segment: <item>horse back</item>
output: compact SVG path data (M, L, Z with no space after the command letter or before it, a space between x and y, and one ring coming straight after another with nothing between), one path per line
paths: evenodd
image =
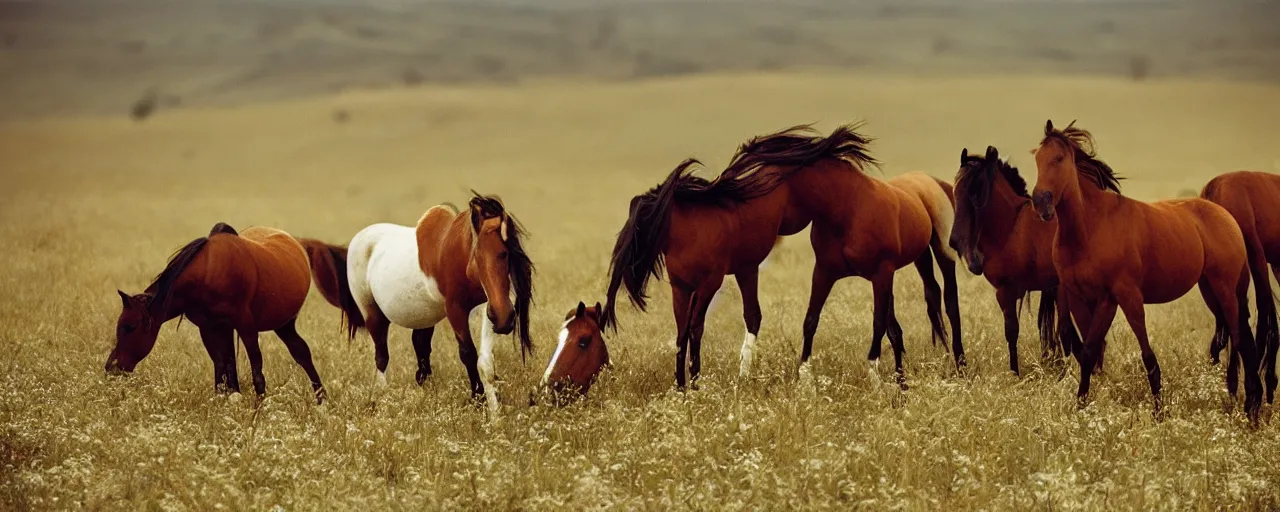
M1257 171L1236 171L1220 175L1209 181L1202 190L1201 197L1220 205L1234 217L1248 243L1255 244L1261 248L1268 261L1280 261L1280 175Z
M220 299L222 312L231 316L237 328L264 331L278 328L297 316L310 288L310 269L307 255L300 243L289 234L277 229L265 227L251 227L241 232L239 236L228 234L211 235L205 251L204 279L206 288L211 291L210 298Z

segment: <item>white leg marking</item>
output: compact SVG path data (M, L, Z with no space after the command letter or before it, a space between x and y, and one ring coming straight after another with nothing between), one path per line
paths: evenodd
M377 382L379 387L386 388L388 384L387 376L385 371L377 371L376 374Z
M541 387L545 387L547 384L554 368L566 344L568 335L569 334L567 329L568 321L566 321L559 334L557 347L547 367L541 380Z
M494 373L493 348L497 335L493 330L493 326L486 313L482 319L481 342L477 364L481 380L485 388L486 399L490 412L497 414L499 406L496 394L496 384L494 380Z
M798 371L799 382L804 385L809 386L813 386L813 377L810 366L810 363L806 361L800 364Z
M740 354L740 377L748 377L752 363L754 350L756 341L756 336L748 332L745 335Z

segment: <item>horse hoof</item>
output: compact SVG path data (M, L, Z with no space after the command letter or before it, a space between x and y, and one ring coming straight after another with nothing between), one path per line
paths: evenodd
M315 396L317 405L322 405L327 395L326 389L322 387L315 390Z
M419 370L416 375L416 379L417 385L422 386L425 382L431 375L431 373L429 370L425 371Z

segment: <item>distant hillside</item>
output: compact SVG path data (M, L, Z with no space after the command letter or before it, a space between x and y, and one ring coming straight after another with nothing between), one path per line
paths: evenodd
M717 70L771 70L801 68L833 68L874 73L1091 73L1134 77L1191 76L1280 81L1280 5L1276 2L857 2L673 2L612 0L607 2L410 2L124 0L107 2L3 2L0 11L0 120L53 115L126 113L144 96L144 107L235 104L333 92L353 87L394 87L443 82L515 83L531 77L561 76L599 80L625 80Z

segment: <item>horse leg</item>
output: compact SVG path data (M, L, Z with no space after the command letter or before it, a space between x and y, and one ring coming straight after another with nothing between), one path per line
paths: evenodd
M230 391L227 382L228 376L226 366L227 358L225 354L226 344L223 339L232 334L232 330L219 327L201 326L199 329L202 341L213 363L214 371L215 393L220 394L226 394Z
M736 274L736 279L741 293L743 305L743 316L745 327L745 334L740 353L740 377L744 378L748 377L752 363L755 348L762 318L758 296L758 268L753 268Z
M373 341L375 350L375 361L377 373L376 379L380 387L386 387L388 383L386 374L389 361L388 340L389 320L376 305L369 310L365 321L366 329L369 333Z
M958 368L966 366L966 359L962 341L962 332L958 293L958 284L956 278L955 261L950 259L944 253L940 253L937 259L939 268L943 276L944 287L944 300L947 314L951 328L952 340L952 350Z
M478 354L470 332L469 321L469 311L454 304L448 304L446 313L458 344L458 352L460 360L467 372L471 391L471 399L478 405L483 402L485 394L484 386L481 380L478 365Z
M245 348L250 365L252 378L254 389L258 399L261 400L265 395L266 389L265 378L262 372L262 356L259 344L259 337L257 331L239 331L238 333Z
M1082 308L1073 309L1072 299L1061 284L1057 286L1057 334L1062 345L1064 356L1074 357L1079 363L1082 357L1083 341L1076 326L1082 324L1086 333L1089 325L1084 319L1088 316ZM1081 309L1078 313L1075 309Z
M1214 280L1214 290L1222 309L1223 316L1227 323L1231 341L1230 362L1242 364L1244 368L1245 406L1246 414L1251 422L1256 424L1263 393L1263 387L1259 373L1260 368L1258 355L1252 333L1249 328L1248 290L1250 281L1249 269L1245 268L1237 275L1234 291L1228 283L1221 280Z
M942 318L942 290L933 272L933 259L930 250L926 249L916 260L914 264L922 281L926 304L927 312L931 328L931 341L936 347L939 339L943 340L945 350L947 337Z
M874 361L878 360L880 344L888 329L890 312L893 299L893 270L889 268L883 268L872 277L873 293L873 329L872 352L869 356L869 360Z
M1153 413L1158 417L1162 416L1163 404L1161 392L1162 385L1161 378L1161 370L1156 355L1150 345L1145 322L1145 310L1143 298L1139 290L1134 286L1133 288L1116 289L1115 297L1125 315L1140 346L1142 357L1153 398L1154 404Z
M1273 291L1271 287L1271 277L1267 271L1264 258L1259 271L1255 272L1254 286L1259 310L1258 329L1260 333L1255 341L1264 350L1262 360L1263 370L1266 376L1266 399L1269 404L1274 403L1275 393L1280 380L1277 376L1277 354L1280 350L1280 322L1277 318L1277 310ZM1274 265L1271 271L1280 276L1280 265ZM1265 323L1265 333L1261 332Z
M1080 382L1077 395L1078 403L1081 407L1085 405L1090 386L1091 376L1096 367L1100 352L1105 348L1103 341L1113 321L1117 308L1117 303L1105 298L1096 302L1093 306L1089 321L1089 326L1082 350Z
M317 405L322 404L326 396L326 392L312 360L311 352L307 343L296 330L296 318L274 331L286 346L295 362L302 367L310 380L317 403Z
M903 339L903 332L896 316L896 307L892 295L892 286L890 285L889 289L890 296L887 302L887 314L888 320L887 335L894 351L895 361L895 368L896 378L901 390L906 391L908 388L905 377L903 358L905 351Z
M431 344L435 326L422 329L416 329L412 331L412 341L418 361L418 370L416 376L416 382L420 387L432 373L430 359L432 348Z
M686 376L689 329L694 312L696 293L679 286L673 282L671 286L673 295L673 311L677 325L677 336L676 341L677 345L675 379L677 390L685 391L687 385Z
M1230 334L1221 304L1217 298L1208 278L1202 278L1198 286L1203 299L1215 318L1215 329L1210 344L1209 356L1212 364L1216 365L1220 363L1220 351L1229 344ZM1233 399L1237 396L1238 384L1238 363L1236 354L1233 350L1229 353L1226 374L1226 382L1228 393Z
M1041 358L1044 362L1053 359L1059 359L1063 353L1061 344L1055 329L1055 317L1057 312L1058 290L1055 286L1046 288L1040 291L1040 299L1037 317L1037 326L1039 330L1042 350Z
M1016 375L1020 375L1018 352L1017 346L1020 328L1017 312L1017 300L1021 295L1021 291L1011 287L1002 287L997 289L997 302L1003 314L1004 322L1004 330L1009 352L1009 360L1010 370Z
M811 284L811 292L803 326L803 342L799 368L802 373L806 370L812 351L813 342L824 305L836 280L837 279L819 263L814 266ZM872 348L871 360L876 360L879 356L878 344Z
M719 286L711 287L704 287L694 294L697 300L697 306L688 328L689 332L690 384L691 389L697 390L701 366L701 344L704 331L705 319L711 301ZM723 282L724 275L711 281L719 284Z
M493 357L493 348L498 335L494 330L493 325L487 314L482 314L481 341L477 363L477 367L485 393L486 402L491 413L497 414L499 410L499 402L496 394L497 386L495 379L495 363Z

